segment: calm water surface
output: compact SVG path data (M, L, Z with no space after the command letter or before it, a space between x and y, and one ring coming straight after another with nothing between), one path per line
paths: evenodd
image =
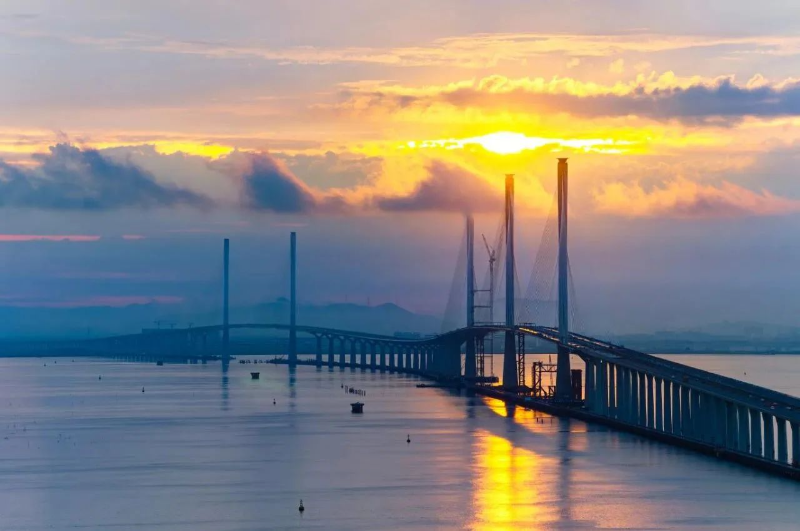
M89 529L139 530L388 529L699 529L703 530L798 529L800 517L800 484L576 420L562 420L480 398L455 395L440 389L418 389L414 378L380 373L300 367L293 374L284 366L231 364L225 373L219 365L164 365L87 360L0 359L0 530ZM699 356L674 356L670 358L800 396L800 356ZM345 394L342 384L366 390L364 415L356 416L348 411L354 395ZM250 370L260 370L261 380L250 380ZM307 509L301 516L296 509L301 497Z

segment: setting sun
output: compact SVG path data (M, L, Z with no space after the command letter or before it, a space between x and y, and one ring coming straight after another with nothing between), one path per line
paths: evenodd
M477 146L487 151L501 155L507 155L520 153L526 150L533 150L550 147L552 151L559 151L564 148L569 148L586 152L621 153L634 143L626 140L617 140L608 138L602 139L595 138L581 139L576 138L568 139L549 137L530 136L520 133L503 131L465 138L458 139L454 138L406 142L406 146L412 148L468 149Z

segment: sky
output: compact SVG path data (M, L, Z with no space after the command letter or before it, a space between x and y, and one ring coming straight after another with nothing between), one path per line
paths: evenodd
M800 243L800 187L796 172L800 158L800 15L792 1L474 1L135 1L3 1L0 12L0 306L59 308L145 304L196 306L218 300L222 238L232 238L233 304L253 304L286 295L288 232L299 232L301 302L396 303L417 312L441 315L447 302L463 231L463 212L475 212L478 232L494 235L501 211L504 174L516 174L518 272L526 283L555 190L556 157L570 158L570 259L581 322L588 331L634 332L684 328L727 320L795 324L800 316ZM478 247L479 273L485 269L485 253Z

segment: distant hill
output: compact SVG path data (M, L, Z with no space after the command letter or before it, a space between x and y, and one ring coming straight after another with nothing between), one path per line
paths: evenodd
M182 305L164 305L156 303L121 307L40 308L0 307L0 339L39 339L96 337L140 332L143 328L196 326L222 323L219 310L209 311ZM326 327L386 334L392 334L397 331L427 334L440 331L441 319L434 316L417 314L391 303L374 306L350 304L302 305L298 306L298 323ZM288 323L289 305L287 299L279 299L273 302L252 306L231 308L230 317L232 323Z

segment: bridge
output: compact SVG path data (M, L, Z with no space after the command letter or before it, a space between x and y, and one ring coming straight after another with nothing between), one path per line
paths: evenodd
M507 176L502 235L505 259L505 319L502 323L476 320L476 310L486 306L475 302L482 292L494 296L494 279L486 289L476 288L474 262L474 224L470 215L466 219L465 273L466 325L430 337L408 338L297 324L296 232L290 238L290 304L288 323L230 323L229 318L229 239L223 242L223 308L221 325L157 331L76 342L83 352L159 355L168 352L190 352L194 357L230 362L230 333L239 330L270 330L288 333L288 355L282 364L383 371L412 374L526 407L606 425L795 479L800 479L800 399L782 393L639 352L570 330L567 194L568 172L567 159L559 159L557 195L557 326L518 322L515 305L514 222L514 176ZM553 344L557 352L555 389L549 393L527 375L526 342L533 339ZM502 336L502 382L485 374L485 351L488 337ZM313 338L314 352L308 355L298 354L298 335ZM570 367L570 356L577 356L583 363L583 370Z

